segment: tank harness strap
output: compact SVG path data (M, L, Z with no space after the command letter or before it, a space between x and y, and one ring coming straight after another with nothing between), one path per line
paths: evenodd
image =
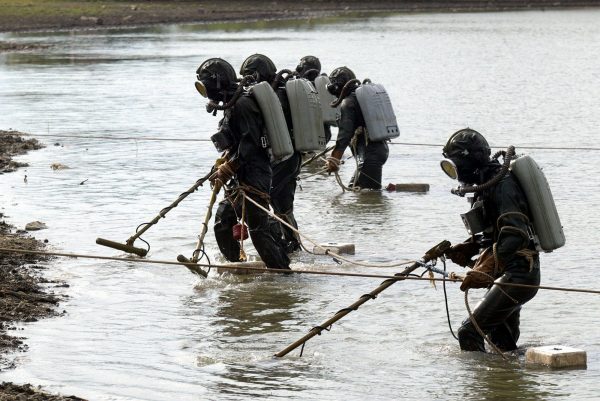
M500 226L501 220L505 219L509 216L515 216L521 219L531 228L531 225L529 217L523 213L519 212L508 212L499 216L497 220L497 226L500 231L500 233L505 232L517 234L526 240L530 239L529 233L519 228L512 226L503 226L501 229ZM537 251L529 249L522 249L515 253L516 255L524 257L528 261L529 265L529 271L532 271L534 266L535 258L539 253ZM498 261L497 257L496 248L497 243L494 243L493 247L494 253L494 258L497 268L498 266Z
M524 238L527 242L529 239L529 234L525 231L519 228L512 226L505 226L500 229L500 231L499 235L503 233L504 232L517 234Z
M516 254L525 258L529 263L529 269L530 273L533 270L535 261L535 257L540 254L537 251L529 249L523 249L519 251Z
M499 237L504 233L509 233L516 234L522 237L525 242L529 242L530 238L529 232L521 229L512 225L507 225L500 228L502 221L511 217L515 217L521 220L526 224L528 228L531 228L530 220L528 216L520 212L508 212L499 216L496 223L497 228L499 231Z
M529 225L530 224L530 220L528 216L523 213L519 212L506 212L498 217L497 222L497 228L500 229L500 226L501 220L505 219L509 216L513 216L513 215L522 219L525 223Z

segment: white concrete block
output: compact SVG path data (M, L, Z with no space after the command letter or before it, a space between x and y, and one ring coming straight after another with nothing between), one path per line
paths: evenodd
M531 364L540 364L548 366L552 368L573 368L577 367L582 368L587 368L587 356L585 351L580 349L559 345L548 345L550 346L545 346L529 348L526 352L526 363Z
M338 254L348 254L355 255L355 244L343 243L327 242L329 243L324 243L320 244L319 243L320 247L314 245L313 253L320 255L326 255L326 249L328 249L332 252Z

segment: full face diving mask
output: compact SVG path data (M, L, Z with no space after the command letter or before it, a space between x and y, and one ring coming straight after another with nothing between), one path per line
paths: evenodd
M196 81L195 83L195 87L198 92L202 97L207 98L208 96L207 90L205 85L200 81Z
M452 179L456 180L458 177L458 170L456 165L452 160L448 159L443 159L440 163L440 165L444 173Z

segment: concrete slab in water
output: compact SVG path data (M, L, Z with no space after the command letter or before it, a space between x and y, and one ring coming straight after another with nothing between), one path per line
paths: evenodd
M548 366L552 368L581 368L585 369L587 366L587 356L584 350L558 345L551 345L549 346L545 346L530 348L526 351L526 363L531 364L539 364Z
M319 244L321 246L314 246L313 253L320 255L325 255L326 248L327 249L334 253L339 254L348 254L355 255L355 244L343 243L327 242L329 243L325 243Z

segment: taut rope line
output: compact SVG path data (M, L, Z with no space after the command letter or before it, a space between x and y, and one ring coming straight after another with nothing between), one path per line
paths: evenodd
M73 138L85 139L120 140L153 141L187 142L213 142L209 139L199 138L185 138L163 137L156 137L142 136L138 137L130 136L118 136L120 137L105 135L88 135L66 134L35 134L12 131L8 131L2 135L16 135L36 137ZM564 147L542 146L519 146L519 148L525 149L548 150L560 150L583 151L600 151L600 147ZM388 142L392 145L414 146L431 147L436 147L441 148L444 144L420 143L396 142ZM501 145L492 145L491 148L507 148L507 146Z
M330 272L315 270L268 269L260 267L250 267L213 264L195 263L194 265L205 267L216 267L226 269L230 269L256 271L271 273L291 273L336 276L365 278L388 279L405 280L451 282L461 282L462 280L458 278L438 278L403 276L399 279L398 276L390 275L337 272ZM185 266L191 263L169 261L165 260L137 259L96 255L54 252L38 251L26 249L8 248L0 248L0 252L26 254L32 254L63 257L108 260L138 263L172 265ZM535 288L543 290L550 290L570 292L585 293L600 295L600 290L545 286L537 286L524 284L510 283L493 283L501 286L531 288Z

